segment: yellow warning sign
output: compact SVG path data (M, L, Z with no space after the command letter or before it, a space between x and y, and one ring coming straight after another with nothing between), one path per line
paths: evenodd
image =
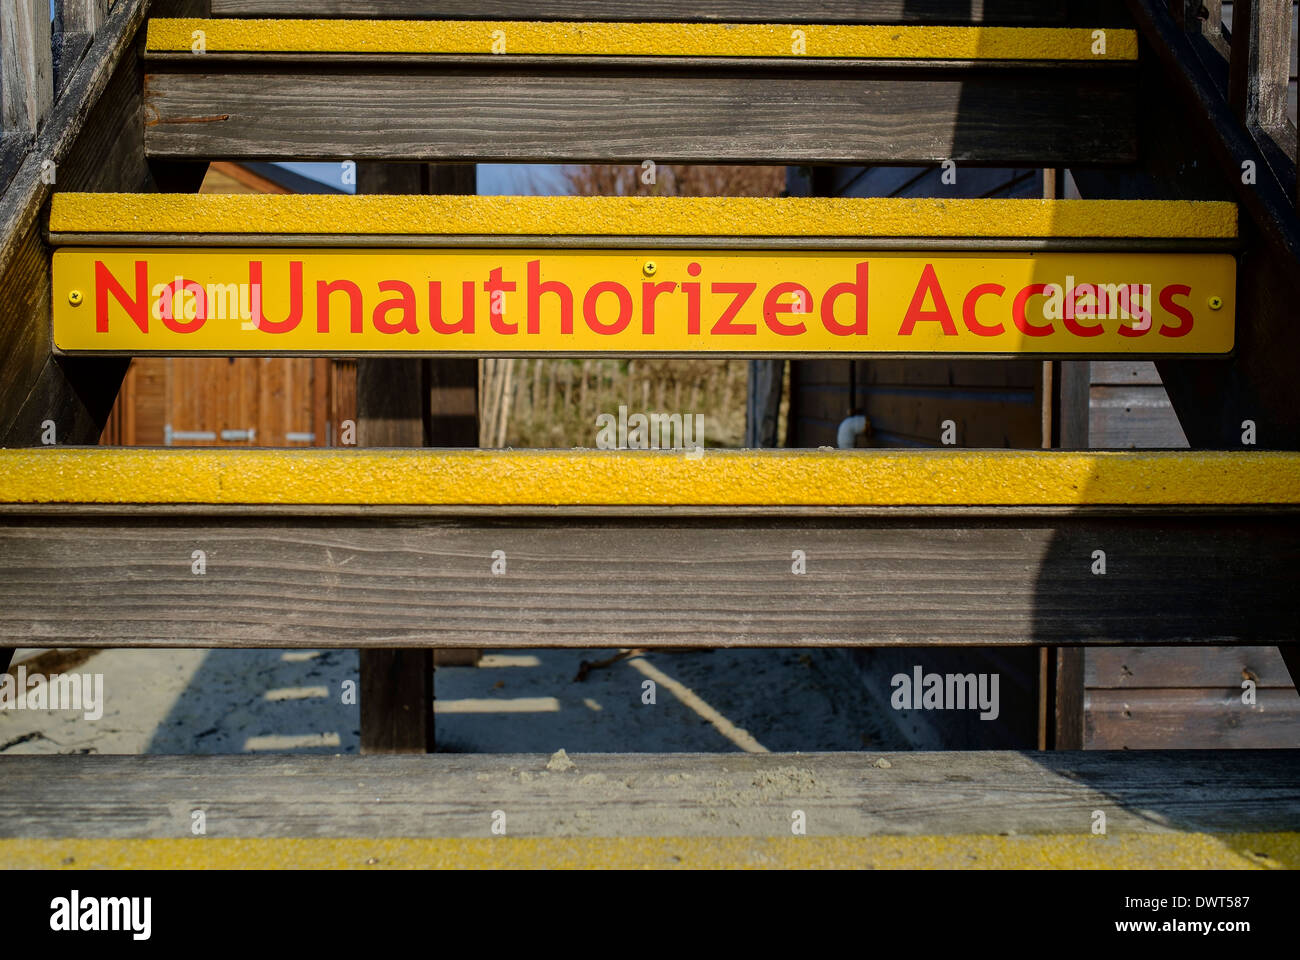
M506 249L64 248L54 253L54 343L64 353L185 355L543 354L826 355L859 354L993 355L1224 354L1233 350L1236 260L1227 254L662 250Z

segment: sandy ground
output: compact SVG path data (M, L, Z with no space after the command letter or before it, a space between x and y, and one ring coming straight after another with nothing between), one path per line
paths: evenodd
M488 652L478 667L439 667L436 673L436 726L440 752L599 752L796 751L906 749L887 702L873 698L841 652L830 650L725 650L681 653L651 652L593 670L583 682L575 682L581 661L608 658L614 649ZM358 706L343 702L347 682L357 680L358 658L355 651L201 650L110 650L62 654L61 665L44 660L44 671L103 674L105 705L98 721L69 711L0 710L0 753L157 753L210 754L254 752L356 753L359 742ZM25 660L31 670L35 651L19 651L11 673ZM655 703L643 703L647 680L654 683Z

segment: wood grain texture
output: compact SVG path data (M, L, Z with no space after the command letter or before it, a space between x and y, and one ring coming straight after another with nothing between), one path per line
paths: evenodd
M435 744L433 663L430 649L381 649L361 649L359 671L361 751L379 754L432 752ZM421 360L363 359L357 362L357 419L358 443L362 446L422 446L427 395L421 377ZM373 171L358 178L359 182L381 179Z
M795 7L783 0L711 0L706 6L692 0L659 0L652 7L635 0L411 0L212 0L213 17L357 17L371 19L594 20L605 21L693 21L812 23L964 23L1051 24L1064 20L1066 0L927 0L923 5L903 0L806 0Z
M1086 713L1084 708L1085 688L1084 674L1087 650L1077 647L1057 647L1050 651L1049 660L1050 667L1049 680L1053 685L1053 698L1054 713L1051 747L1055 750L1078 750L1083 748Z
M1252 128L1270 129L1286 123L1292 8L1292 0L1237 0L1233 8L1233 23L1229 72L1229 102L1240 118Z
M107 19L108 0L62 0L55 9L54 35L53 39L56 97L66 84L73 70Z
M172 518L111 510L78 518L59 513L7 514L0 525L0 641L17 646L433 647L778 646L1243 643L1294 644L1300 611L1293 573L1300 561L1300 520L1293 516L1036 516L1005 510L988 517L891 515L844 518L808 513L792 517L682 517L668 511L594 518L575 511L537 516L408 513L385 518L363 508L296 517L255 511L206 517L201 510ZM790 572L794 550L806 551L807 574ZM1105 576L1090 573L1097 548L1108 555ZM206 551L206 574L193 575L191 554ZM506 553L506 574L490 572L495 550Z
M1300 699L1293 689L1258 689L1254 706L1241 704L1241 689L1221 691L1131 690L1090 690L1086 693L1088 747L1100 750L1122 749L1137 750L1212 746L1227 750L1280 748L1292 749L1300 745Z
M888 70L759 68L730 63L713 70L617 64L586 71L559 64L527 66L493 63L418 69L286 66L282 72L170 72L157 63L146 78L146 148L150 156L178 159L388 160L550 162L753 162L759 163L938 162L1065 164L1134 161L1136 134L1129 69L974 70L965 68Z
M14 132L26 137L34 137L54 104L54 87L50 22L46 0L11 0L0 7L0 124L6 132Z
M1157 370L1152 362L1142 361L1110 360L1112 361L1091 361L1090 381L1092 385L1117 386L1142 385L1161 385L1162 381Z
M1095 367L1097 363L1086 361L1063 361L1056 363L1054 369L1055 391L1055 427L1056 446L1065 449L1087 449L1089 445L1090 395L1090 368Z
M758 360L749 362L746 401L746 423L745 446L751 448L777 446L779 413L784 388L785 360Z
M1021 360L993 363L977 360L966 359L949 361L905 360L874 360L857 364L857 378L860 385L899 385L912 387L1007 388L1032 390L1039 366L1037 360ZM833 372L835 361L812 361L804 364L807 383L814 363ZM826 382L836 382L833 375Z
M1201 59L1214 50L1195 48L1158 0L1129 0L1130 10L1154 53L1140 82L1142 115L1150 120L1142 129L1152 147L1142 150L1143 176L1121 186L1111 182L1104 195L1221 199L1234 193L1242 208L1242 235L1249 252L1241 259L1236 347L1233 359L1198 362L1158 361L1161 377L1192 447L1240 450L1243 420L1256 421L1259 447L1300 450L1300 384L1288 359L1300 352L1300 327L1292 321L1296 299L1300 294L1300 227L1293 212L1293 195L1274 173L1259 141L1242 125L1221 92L1228 78L1226 65ZM1256 163L1257 183L1242 184L1242 162ZM1086 197L1091 189L1076 175Z
M1190 688L1239 689L1243 679L1254 679L1259 688L1293 689L1293 684L1276 647L1248 647L1232 648L1207 647L1193 651L1143 647L1131 648L1100 648L1087 651L1086 676L1087 687L1098 689L1129 689Z
M425 649L398 649L378 648L360 650L359 668L360 750L366 754L421 754L433 752L436 744L433 708L434 696L434 667L432 651Z
M955 426L956 447L997 448L1027 447L1040 436L1040 409L1033 391L970 389L951 387L929 388L879 385L860 395L859 403L872 424L868 446L918 445L941 446L945 420L951 420Z
M360 750L369 754L431 753L436 744L434 711L433 655L431 649L369 649L359 650ZM430 393L424 382L422 360L361 358L357 362L357 418L359 446L418 447L424 443ZM428 182L427 168L411 165L362 163L357 168L356 192L392 194L421 193Z
M939 361L928 359L913 361L871 359L854 363L848 360L800 360L791 368L792 421L799 446L834 445L837 425L855 404L870 419L870 429L862 445L873 447L904 446L940 446L943 420L954 419L959 447L1035 447L1040 441L1039 409L1034 385L1042 363L1022 360L995 363L966 359Z
M1174 408L1162 385L1093 386L1091 390L1088 433L1091 447L1099 449L1187 448L1188 444Z
M477 445L479 433L478 361L473 359L462 360L428 359L421 362L422 379L428 396L424 416L424 442L426 446L445 447L471 447ZM437 195L475 195L477 191L477 170L473 165L430 165L424 168L424 192Z
M62 0L59 11L62 19L62 26L65 32L93 35L102 27L107 17L109 0Z
M1093 809L1106 811L1108 834L1143 834L1293 831L1300 827L1300 751L1207 751L1096 753L935 752L882 754L576 755L570 772L547 771L547 757L533 755L331 756L0 756L0 837L189 837L192 809L204 809L210 837L491 837L492 810L506 810L510 836L788 836L792 805L806 812L812 835L1090 834Z
M59 443L92 443L98 440L126 366L119 360L98 360L70 365L51 356L49 250L42 238L39 214L53 189L94 192L157 190L162 169L151 169L144 155L141 113L142 73L132 45L138 28L144 22L145 4L135 0L118 0L61 94L56 105L0 201L0 443L19 446L40 444L40 424L54 419ZM163 0L153 12L202 13L206 5L195 0ZM42 177L42 162L55 161L56 184L46 183Z

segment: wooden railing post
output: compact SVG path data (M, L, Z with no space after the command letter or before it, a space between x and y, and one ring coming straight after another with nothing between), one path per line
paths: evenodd
M100 29L107 17L108 0L61 0L62 20L63 33L72 34L83 34L94 36Z
M1287 107L1292 0L1236 0L1233 10L1233 24L1229 65L1229 102L1236 115L1252 132L1267 135L1300 168L1300 138L1288 128ZM1300 212L1300 177L1291 201Z
M34 137L53 105L54 95L50 24L48 0L11 0L0 6L0 109L3 113L3 133L29 139Z
M1229 100L1236 114L1252 129L1273 130L1286 123L1287 89L1292 0L1237 0L1234 5L1229 78Z
M74 69L106 20L109 4L108 0L57 0L54 39L56 88L61 91Z

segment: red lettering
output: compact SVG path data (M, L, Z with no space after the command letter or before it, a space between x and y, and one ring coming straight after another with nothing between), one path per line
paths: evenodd
M800 283L784 282L775 285L769 290L764 300L763 311L765 324L775 333L784 336L794 336L806 333L806 326L802 321L796 324L785 324L779 318L780 314L808 313L812 304L812 293ZM797 298L796 302L800 309L796 311L793 304L782 304L779 299L786 293L795 293Z
M630 322L633 310L632 296L625 286L615 281L602 281L593 285L585 295L583 305L584 319L593 332L604 335L614 335L623 331ZM619 304L618 318L613 323L605 324L598 318L597 304L600 295L607 292L615 294Z
M733 298L711 330L712 335L751 335L756 333L756 324L735 324L731 322L756 289L757 283L719 282L711 284L711 293L734 294Z
M1090 318L1097 316L1095 305L1097 298L1092 284L1077 284L1072 291L1066 291L1066 303L1063 311L1065 320L1071 320L1077 317Z
M181 277L168 285L171 309L162 310L162 319L166 327L173 332L180 334L193 332L202 327L206 319L206 292L200 283ZM182 291L195 296L195 317L186 322L178 318L176 305L183 302Z
M1064 310L1063 322L1067 330L1075 336L1084 337L1094 337L1104 333L1103 324L1085 325L1079 324L1075 318L1105 317L1109 315L1108 295L1099 285L1095 288L1096 310L1078 308L1079 291L1093 291L1093 286L1085 284L1075 288L1074 295L1068 298L1071 302L1071 309ZM1085 302L1084 307L1089 307Z
M332 293L341 292L348 294L350 317L350 332L355 333L363 333L362 296L357 283L345 279L333 281L317 281L317 329L319 333L329 333L330 297Z
M516 282L502 280L503 268L498 267L489 271L489 279L482 284L489 297L489 321L493 331L501 335L512 335L518 333L518 324L504 322L504 293L516 291ZM546 285L540 285L537 295L533 297L530 283L530 300L527 317L531 332L537 332L531 325L537 321L532 309L540 299L540 294L545 291ZM572 296L564 286L567 306L565 318L567 325L566 333L572 333ZM533 269L534 264L540 265L538 261L529 264L529 279L536 275Z
M843 336L868 334L868 262L859 262L856 266L856 279L831 285L823 297L821 307L821 316L824 327L830 334ZM855 299L855 322L850 325L843 324L836 320L834 314L835 303L841 296L852 295Z
M699 335L701 326L700 307L700 292L701 284L697 282L683 282L680 287L687 297L687 335ZM702 269L699 263L693 262L686 267L688 275L695 277L700 275Z
M550 281L542 282L540 278L540 260L532 260L527 265L526 285L527 289L526 325L528 334L538 334L540 330L540 299L543 293L556 294L560 299L561 324L560 329L562 334L573 334L573 295L567 284L560 281Z
M657 283L645 282L642 289L642 333L649 335L654 333L655 313L655 303L660 294L676 292L677 282L666 281Z
M397 292L400 296L383 301L375 307L372 316L372 321L376 329L381 333L392 334L403 332L418 334L418 325L416 315L416 304L414 290L407 282L396 280L387 280L378 282L378 291L383 292ZM387 314L394 309L401 309L403 318L395 323L387 320Z
M978 301L985 296L991 295L1001 297L1006 291L1004 286L994 283L986 283L977 285L970 290L963 303L963 321L967 328L973 333L980 336L995 336L1002 335L1005 331L1004 325L999 323L995 326L989 326L980 322L977 317L977 311Z
M448 323L443 319L441 281L429 281L430 325L433 331L440 334L473 333L475 323L474 316L475 284L471 281L462 281L462 318L454 324Z
M290 306L285 321L269 321L262 311L263 293L262 261L251 261L249 265L249 278L251 310L257 329L269 333L282 333L291 331L300 323L303 313L303 263L299 261L290 261ZM325 327L321 327L322 318L318 314L318 331L327 332L329 319L325 314Z
M1012 317L1016 327L1027 336L1047 336L1053 332L1053 326L1049 323L1043 326L1031 324L1026 317L1026 306L1030 297L1044 294L1047 288L1047 284L1030 284L1020 291L1013 304Z
M1180 320L1180 325L1171 328L1163 323L1159 332L1161 336L1172 337L1179 337L1184 336L1191 332L1194 321L1193 315L1187 307L1174 302L1173 296L1186 296L1190 294L1191 290L1189 286L1181 284L1173 284L1162 289L1159 298L1160 306L1170 314Z
M940 322L945 336L957 336L957 331L954 321L943 294L932 264L926 263L899 332L903 336L912 335L916 322ZM935 305L933 310L923 310L925 298L928 292L931 296Z
M96 260L95 268L96 333L108 333L107 296L110 292L143 334L148 332L149 306L149 291L147 273L148 266L146 261L134 261L136 294L133 300L103 262Z

